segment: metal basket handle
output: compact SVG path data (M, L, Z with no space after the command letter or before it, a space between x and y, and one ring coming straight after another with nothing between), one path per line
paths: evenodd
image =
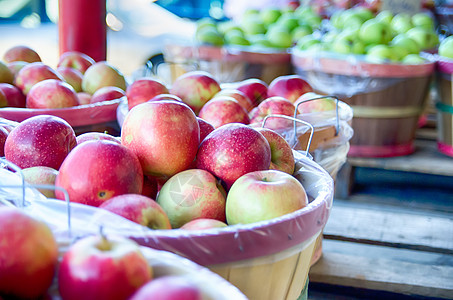
M0 157L0 164L6 165L8 167L14 170L20 176L21 180L21 185L6 185L0 184L0 187L11 188L22 188L22 197L20 205L20 209L21 208L25 207L25 195L26 187L32 187L38 189L45 189L57 191L56 190L63 192L66 204L67 212L67 221L68 231L69 237L72 237L71 224L71 208L70 203L69 196L68 192L64 188L53 185L35 184L30 184L26 182L22 172L22 169L13 163L9 161L4 158ZM1 202L7 205L13 205L6 202Z
M339 100L337 96L331 95L325 95L327 96L323 96L307 99L302 101L297 104L296 107L294 115L294 118L297 118L299 106L300 105L303 103L307 102L312 101L323 99L332 100L331 98L334 98L335 100L336 106L335 111L336 117L335 132L335 136L337 136L339 132L340 127L339 122L339 111L338 106ZM296 126L295 123L294 126Z
M293 145L296 145L298 141L297 138L297 122L301 123L308 126L311 130L309 139L307 143L306 154L307 157L310 157L309 151L313 136L314 132L314 128L312 124L306 121L298 119L297 118L285 115L277 114L269 114L264 117L262 124L262 128L265 128L265 124L267 120L268 119L274 117L287 119L293 121L294 125L293 138Z

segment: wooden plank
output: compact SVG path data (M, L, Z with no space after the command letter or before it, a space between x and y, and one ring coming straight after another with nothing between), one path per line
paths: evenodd
M359 256L355 253L346 254L329 252L324 252L322 257L310 270L309 277L311 282L323 283L327 284L398 293L402 294L451 299L453 292L453 267L440 265L429 265L388 259L384 256L376 258L371 258L363 256Z
M431 215L429 216L400 212L396 212L380 210L334 205L332 209L331 214L324 230L324 238L351 241L369 244L381 245L449 254L453 254L453 217L441 216L436 217Z
M453 158L445 155L437 151L436 144L434 141L420 140L415 140L416 152L410 155L397 157L385 158L370 158L348 157L348 161L352 166L361 167L379 168L389 170L412 172L448 176L453 176Z

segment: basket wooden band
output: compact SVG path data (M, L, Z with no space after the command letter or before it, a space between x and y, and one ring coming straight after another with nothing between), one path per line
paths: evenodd
M389 157L402 156L410 154L414 152L415 148L413 142L411 142L406 144L390 145L375 146L363 145L351 145L347 156L356 157Z
M355 106L351 106L353 110L354 117L369 118L396 118L413 117L418 116L422 113L422 109L418 107L409 106L405 107L373 107Z

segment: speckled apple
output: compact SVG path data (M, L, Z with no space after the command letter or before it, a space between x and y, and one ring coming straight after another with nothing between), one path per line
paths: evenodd
M233 98L229 96L217 96L206 103L201 109L198 116L211 124L216 128L229 123L241 123L246 125L250 123L250 119L247 112L245 108L240 105L238 101Z
M294 171L295 165L295 161L292 148L286 140L279 134L271 129L265 128L256 128L266 139L269 143L271 150L271 160L270 169L278 170L292 175Z
M261 127L264 120L267 115L283 115L292 117L294 116L295 108L294 104L288 100L282 97L278 96L274 96L266 99L262 102L250 112L250 123L258 127ZM275 130L288 128L292 128L293 121L282 118L276 117L271 117L266 120L265 127L271 129Z

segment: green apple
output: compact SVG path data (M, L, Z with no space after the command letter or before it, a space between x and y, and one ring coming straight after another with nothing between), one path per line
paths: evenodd
M412 20L412 24L417 27L423 27L427 29L434 29L435 27L434 20L429 13L421 12L413 15L411 19Z
M309 35L313 33L311 26L310 26L307 24L300 24L299 26L294 29L291 33L292 33L292 37L293 41L297 41L301 38L307 35Z
M240 31L244 33L243 29L238 24L231 20L227 20L229 21L224 21L217 24L217 28L220 33L224 34L228 32L229 31L234 31L232 30Z
M390 45L395 46L397 46L405 48L408 52L408 54L418 54L420 51L420 47L416 41L407 35L407 33L403 33L394 37L390 43Z
M203 29L207 27L216 29L217 28L217 24L216 23L212 18L206 17L201 19L196 22L196 30L198 31Z
M402 46L398 45L390 45L390 47L393 52L394 56L394 60L396 61L400 61L409 54L410 54L408 50Z
M259 15L248 15L247 17L242 19L241 22L241 26L246 34L258 34L265 33L266 31L266 27L261 19Z
M407 31L407 35L411 38L415 40L418 44L421 50L424 50L436 47L438 45L439 41L438 35L436 33L433 29L427 29L423 27L415 27Z
M401 61L401 63L406 64L422 64L426 62L427 61L418 54L407 54Z
M359 38L366 44L387 44L391 39L391 33L389 25L385 22L381 22L375 19L371 19L364 22L359 31Z
M261 18L264 24L267 26L274 23L279 19L282 14L281 10L279 8L275 7L266 7L261 10L260 13Z
M322 42L316 38L312 35L307 35L299 40L296 45L297 49L302 50L306 50L310 48L312 46L316 44L320 44Z
M440 44L438 49L438 53L440 56L448 58L453 59L453 35L450 36L442 40Z
M293 30L299 26L299 21L297 17L294 13L285 13L279 18L277 22L276 21L277 26L282 26L286 28L288 32L292 32Z
M280 48L288 48L292 46L293 42L291 33L286 30L285 28L280 27L276 27L272 30L268 31L265 35L267 39L273 47Z
M269 42L264 34L256 34L258 35L254 35L248 36L248 40L249 40L252 46L262 47L269 48L273 47L271 43Z
M364 21L374 18L374 14L371 10L367 8L362 6L352 8L352 9L354 12L356 14L360 16L361 16Z
M342 15L343 11L341 10L337 10L331 15L330 19L330 23L334 28L339 29L343 29L343 22Z
M334 31L336 30L333 30L329 31L322 36L322 42L326 44L329 44L334 42L336 38L339 33L340 32Z
M390 24L391 29L394 35L395 35L406 32L412 28L413 28L412 20L410 15L406 13L397 13L393 18Z
M358 37L357 33L353 31L344 31L337 35L336 39L332 43L331 50L338 53L345 54L365 54L365 46L361 40Z
M395 55L391 47L387 45L381 44L375 46L370 49L369 50L366 55L366 60L370 62L377 63L386 63L391 62L396 60Z
M215 28L211 27L206 27L202 28L196 32L196 37L197 41L203 44L208 44L216 46L220 46L224 44L224 40L222 34Z
M384 10L382 11L376 15L376 19L382 22L384 22L390 25L391 22L393 18L393 13L391 11L387 10Z
M224 36L224 39L226 44L235 45L241 45L246 46L251 44L250 42L241 31L233 30L232 31L228 31Z

